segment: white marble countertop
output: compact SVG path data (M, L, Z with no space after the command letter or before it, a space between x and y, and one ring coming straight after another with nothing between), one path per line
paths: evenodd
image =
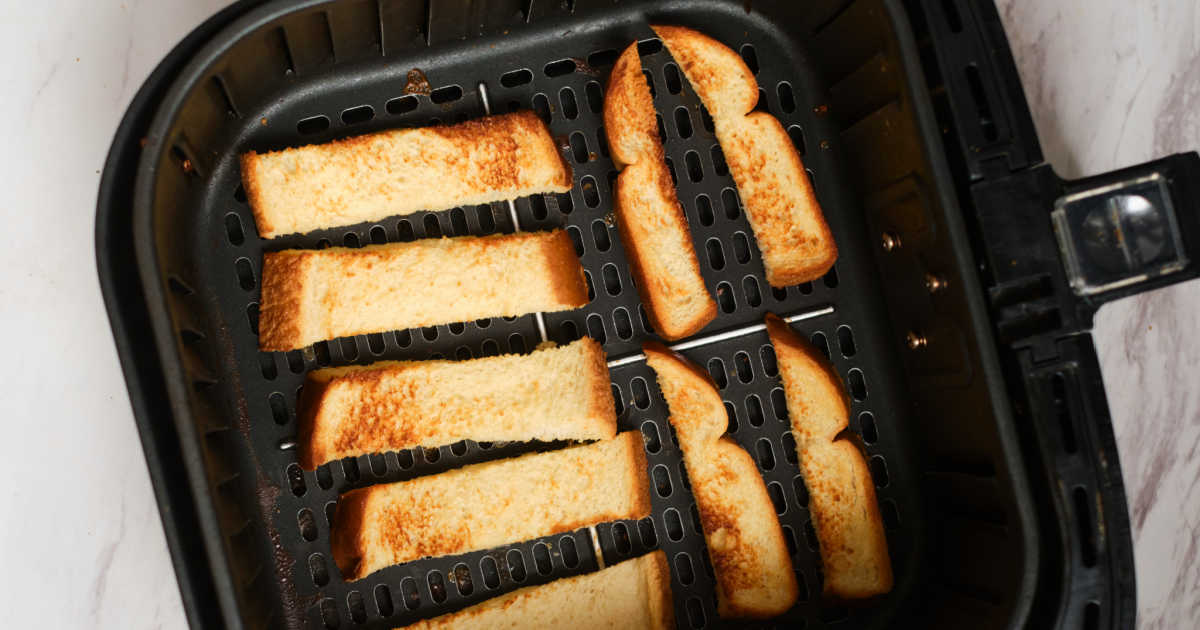
M184 628L186 622L97 282L93 246L94 206L99 176L116 125L137 88L169 48L225 2L221 0L62 0L0 5L0 56L11 61L1 80L0 118L9 125L0 165L5 176L0 209L12 240L0 250L0 323L10 332L0 405L6 431L0 454L0 559L0 603L6 627ZM1200 8L1194 0L998 0L1048 161L1069 178L1101 172L1179 151L1200 149ZM1099 313L1095 333L1117 437L1134 530L1140 628L1200 627L1200 389L1196 374L1200 364L1200 281L1111 304Z

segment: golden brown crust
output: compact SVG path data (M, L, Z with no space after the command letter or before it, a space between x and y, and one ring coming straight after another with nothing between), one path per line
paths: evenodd
M647 574L648 591L650 598L650 610L652 621L652 627L666 630L675 628L673 599L671 585L671 575L668 561L664 552L659 550L648 554L646 570Z
M259 164L259 156L255 151L251 150L241 156L240 160L243 189L255 220L256 228L261 235L275 233L275 228L273 224L261 211L262 203L262 194L258 172Z
M663 149L658 138L655 110L649 88L644 77L636 42L626 48L614 66L604 100L605 128L614 162L622 170L617 178L614 203L618 229L638 292L656 332L664 338L674 340L694 334L715 318L718 308L704 284L685 214L679 202L664 159Z
M289 350L301 346L302 333L301 328L306 269L309 262L308 256L303 252L296 251L264 252L262 276L261 308L259 322L259 348L264 351Z
M758 85L752 73L738 54L713 38L685 27L655 25L654 28L711 114L716 132L760 249L769 285L780 287L818 279L832 267L837 257L837 248L814 193L801 159L779 121L766 112L752 112L758 97Z
M848 425L849 399L835 370L821 353L805 341L780 318L769 314L765 319L769 338L775 348L801 469L809 495L809 508L820 549L824 578L824 595L835 598L850 599L869 597L890 591L893 581L890 559L873 480L863 454L854 443L836 436Z
M313 379L310 372L310 377L305 380L297 405L297 419L298 463L304 470L312 470L329 459L327 455L327 444L325 440L315 439L314 434L316 426L316 416L320 408L320 401L325 395L332 381Z
M718 611L722 617L766 618L790 609L798 597L798 586L784 537L771 500L753 459L741 446L725 435L728 421L723 404L708 374L695 365L658 344L648 343L643 348L650 366L655 371L670 412L669 420L676 432L695 499L717 583Z

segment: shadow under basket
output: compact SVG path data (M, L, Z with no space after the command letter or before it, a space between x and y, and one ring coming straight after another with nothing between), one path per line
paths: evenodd
M719 385L730 419L730 434L755 458L783 526L802 591L796 607L770 622L731 624L717 618L711 565L664 401L646 364L634 361L611 369L620 428L645 435L653 515L596 527L606 565L660 547L669 559L679 627L885 628L1128 627L1134 611L1131 543L1120 474L1089 329L1094 308L1108 298L1195 275L1185 253L1196 250L1194 154L1093 180L1062 182L1044 165L994 6L960 0L716 1L373 1L236 3L197 29L164 60L132 103L106 163L97 216L97 250L101 281L189 620L195 628L391 628L476 603L511 590L598 568L587 529L480 552L409 562L349 583L330 554L330 529L339 492L555 446L464 443L342 460L303 472L295 456L296 402L305 374L311 369L392 359L466 358L532 350L542 340L532 315L336 339L287 353L262 353L256 345L263 251L368 244L565 227L587 272L592 301L583 310L545 315L549 339L562 343L587 335L600 341L611 359L631 355L654 336L637 296L610 210L615 170L606 145L600 110L609 71L619 52L636 39L654 93L669 162L718 316L699 337L759 324L766 313L803 316L793 325L828 355L852 395L851 431L861 440L876 486L897 582L891 594L849 605L823 600L819 558L773 353L764 331L752 332L683 352ZM517 199L515 226L506 203L457 208L265 241L259 237L239 179L238 156L398 127L448 123L527 108L546 120L575 173L571 193ZM759 108L780 119L807 168L841 252L835 268L819 281L772 289L708 117L678 67L648 26L653 22L699 28L741 53L760 84ZM1065 243L1074 209L1093 190L1144 179L1158 172L1167 202L1163 225L1184 265L1090 293L1076 290L1092 266L1071 264ZM406 89L413 68L428 78L429 91Z

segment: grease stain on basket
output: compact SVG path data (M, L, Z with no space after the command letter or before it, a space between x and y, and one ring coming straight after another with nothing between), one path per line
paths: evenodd
M408 71L405 85L403 91L405 95L415 94L429 96L432 92L431 85L426 76L419 68L414 68Z

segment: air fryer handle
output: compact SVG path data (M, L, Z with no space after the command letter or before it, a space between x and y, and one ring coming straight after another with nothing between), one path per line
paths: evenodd
M1055 238L1071 291L1094 308L1107 301L1200 276L1200 155L1191 151L1094 177L1062 183L1062 193L1055 201L1051 216Z

